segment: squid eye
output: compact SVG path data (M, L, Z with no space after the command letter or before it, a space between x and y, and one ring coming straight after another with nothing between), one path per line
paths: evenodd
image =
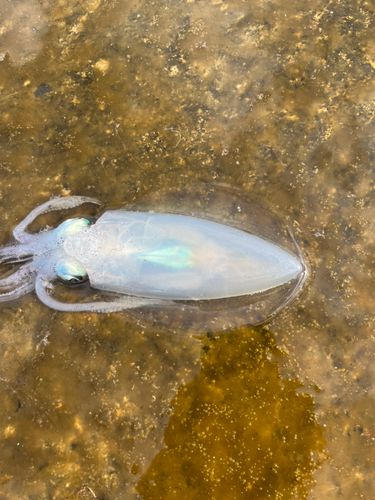
M86 228L90 225L90 220L83 218L72 218L74 219L69 219L60 224L54 231L58 238L64 238L64 239L68 236L79 233L81 231Z
M87 280L88 278L86 271L80 263L76 260L72 258L62 258L56 263L55 270L56 276L64 282L67 283L76 284L81 283Z

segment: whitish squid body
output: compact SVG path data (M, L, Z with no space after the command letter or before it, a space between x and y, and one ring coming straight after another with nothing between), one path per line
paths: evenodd
M93 224L87 219L79 218L67 220L54 229L35 234L26 233L25 229L36 216L49 211L69 208L88 202L100 204L95 200L82 197L70 197L52 200L34 210L13 232L18 244L0 249L0 261L29 261L10 276L0 279L0 301L12 300L35 288L40 301L55 309L65 311L115 311L150 305L159 305L181 300L212 300L261 293L295 280L302 280L305 270L303 263L297 256L257 236L232 227L205 219L173 214L132 212L121 210L104 212ZM49 291L55 279L68 283L78 283L89 280L91 287L99 291L116 292L111 301L75 303L63 303L56 300Z

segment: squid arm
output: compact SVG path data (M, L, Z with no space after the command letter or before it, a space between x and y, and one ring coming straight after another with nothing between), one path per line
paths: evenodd
M17 299L22 296L33 291L34 287L34 277L30 275L21 281L17 283L20 286L16 286L12 289L3 293L0 293L0 302L5 302Z
M4 302L14 300L30 292L34 289L35 283L35 272L36 268L33 262L25 265L20 268L12 274L4 278L0 279L0 302Z
M16 246L11 246L0 248L0 264L5 262L9 264L14 263L23 262L32 258L32 252L30 248L26 245L21 244Z
M66 303L58 301L51 296L48 291L52 286L52 281L49 277L39 273L36 278L35 290L38 297L45 305L53 309L63 312L105 312L109 313L138 308L137 307L166 305L168 301L153 299L149 299L126 296L119 297L107 302L103 301L82 303Z
M16 226L13 232L14 238L22 243L25 239L27 234L26 229L30 223L34 221L38 216L52 211L63 210L73 208L85 203L90 203L99 205L103 204L99 201L89 197L79 196L70 196L72 197L60 198L55 198L46 202L32 210L28 216L20 223Z

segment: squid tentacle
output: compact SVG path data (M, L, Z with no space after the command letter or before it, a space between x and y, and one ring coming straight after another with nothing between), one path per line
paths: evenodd
M32 254L30 248L26 245L14 245L16 246L11 246L0 248L0 264L4 262L13 263L22 262L31 258L32 258Z
M3 293L0 294L0 302L6 302L17 299L22 296L26 294L31 292L34 288L35 284L34 283L34 279L32 276L28 276L27 279L20 282L20 286L14 288L14 289L7 292Z
M17 225L13 231L13 234L16 240L21 241L25 238L25 233L26 229L30 223L34 221L38 216L52 211L63 210L73 208L85 203L90 203L99 205L103 205L101 202L92 198L83 196L70 196L72 197L60 198L55 198L46 202L32 210L28 216L21 222Z
M109 313L138 308L139 307L150 306L165 305L165 301L159 300L140 298L128 296L115 299L107 302L103 301L82 303L67 303L61 302L55 299L46 290L52 286L52 280L41 273L39 273L36 278L35 289L38 298L47 306L58 311L65 312L104 312Z
M14 286L22 282L28 281L31 277L31 274L36 268L33 262L23 266L8 276L4 278L0 279L0 288L6 288Z

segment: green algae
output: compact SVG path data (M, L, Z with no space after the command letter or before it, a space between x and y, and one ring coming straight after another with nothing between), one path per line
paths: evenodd
M276 347L272 335L267 331L242 329L228 336L215 337L205 343L201 370L198 376L188 384L180 389L170 405L173 412L164 435L165 448L159 452L138 484L137 489L145 500L180 498L193 500L202 497L213 499L279 499L306 498L313 483L312 474L323 461L325 442L322 427L317 424L314 412L314 404L311 396L303 393L303 384L295 379L281 379L279 366L282 354Z

